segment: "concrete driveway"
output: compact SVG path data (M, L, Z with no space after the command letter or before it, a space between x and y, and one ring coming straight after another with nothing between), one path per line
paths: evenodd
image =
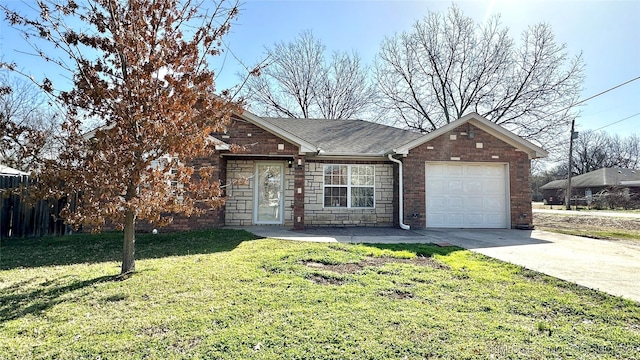
M618 242L591 239L537 230L530 231L512 230L427 230L419 232L430 238L434 238L498 259L587 287L640 302L640 245Z
M313 228L302 231L292 231L282 227L256 226L243 228L259 236L289 240L355 243L434 243L442 245L452 244L479 253L587 287L640 302L640 244L634 244L591 239L536 230L531 231L515 230L478 230L452 229L406 230L391 228Z

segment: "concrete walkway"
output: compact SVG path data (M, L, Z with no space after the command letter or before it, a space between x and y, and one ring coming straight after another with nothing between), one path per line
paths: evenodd
M311 228L304 231L294 231L281 227L256 226L242 228L262 237L290 240L324 242L365 243L434 243L444 245L451 244L479 253L587 287L640 302L640 245L591 239L536 230L531 231L515 230L478 230L454 229L404 230L392 228Z

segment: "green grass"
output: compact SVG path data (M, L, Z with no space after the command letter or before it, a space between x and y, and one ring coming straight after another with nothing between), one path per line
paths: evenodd
M245 359L546 359L550 358L603 359L637 358L640 353L640 305L451 247L444 248L428 245L355 245L295 242L255 238L247 232L226 230L157 235L138 235L137 272L125 281L114 281L120 267L120 234L82 235L52 239L2 241L0 252L0 359L153 359L160 358Z

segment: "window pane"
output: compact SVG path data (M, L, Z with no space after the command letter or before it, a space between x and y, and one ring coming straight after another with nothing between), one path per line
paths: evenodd
M348 167L345 165L339 165L341 166L337 166L339 170L338 172L339 174L339 178L338 183L341 185L347 185L347 181Z
M351 192L351 207L374 207L374 189L371 187L352 187Z
M351 167L351 185L365 185L374 186L374 165L365 165L355 166L355 165Z
M347 185L347 171L348 167L345 165L324 165L324 181L325 185Z
M324 207L347 207L347 187L325 187L324 192Z

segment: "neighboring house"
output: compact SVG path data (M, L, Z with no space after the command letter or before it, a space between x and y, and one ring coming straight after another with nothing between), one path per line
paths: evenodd
M585 202L590 203L593 196L604 190L614 188L629 188L632 192L636 192L640 191L640 170L616 168L602 168L581 175L573 176L571 180L572 188L572 198L577 198ZM543 193L543 202L546 204L563 204L565 200L565 194L567 186L567 179L561 179L552 181L540 187Z
M196 164L214 166L225 190L226 206L197 218L175 218L172 229L191 229L217 226L282 225L302 230L305 226L398 226L404 228L446 227L453 228L529 228L532 223L530 177L530 159L547 156L546 151L474 113L468 115L428 134L421 134L359 120L326 120L263 118L247 112L233 118L224 134L214 134L217 152L214 157L199 160ZM241 145L243 150L232 152L227 150L231 144Z
M0 176L26 176L30 175L29 173L7 166L0 164Z

